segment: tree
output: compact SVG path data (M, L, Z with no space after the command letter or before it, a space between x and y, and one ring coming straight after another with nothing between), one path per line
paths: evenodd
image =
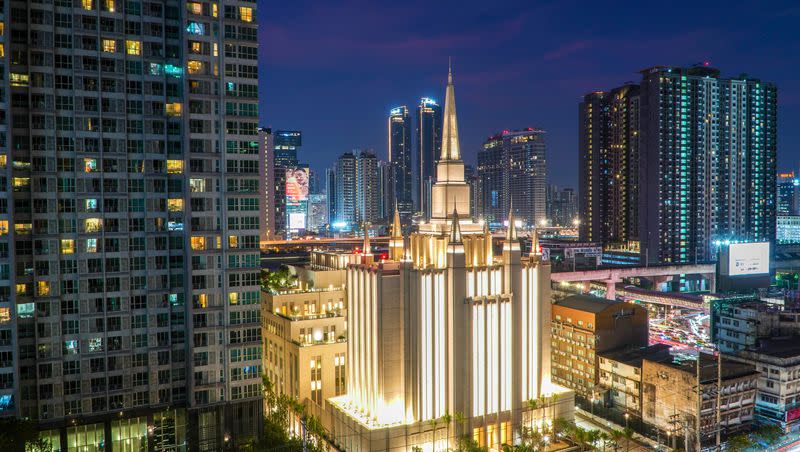
M629 427L625 427L622 432L626 440L626 451L630 450L630 442L631 442L634 435L634 430Z
M537 410L539 406L539 401L533 398L528 400L527 399L526 403L528 407L531 411L531 428L533 428L534 424L534 417L537 412Z
M290 272L289 268L285 265L281 265L277 271L270 271L262 268L261 277L261 281L262 289L271 293L275 293L296 287L298 283L297 277Z
M0 450L9 451L20 451L24 450L26 445L35 441L39 438L37 425L35 421L29 419L7 418L2 418L0 421Z
M441 416L440 420L445 424L446 428L446 449L449 450L450 448L450 431L451 423L454 417L446 410L444 414Z
M727 444L729 451L734 452L740 452L744 451L752 446L753 443L748 434L739 434L728 439Z
M755 431L756 436L769 445L774 444L782 438L784 434L783 430L777 425L767 424L769 425L764 425L758 428L756 432Z

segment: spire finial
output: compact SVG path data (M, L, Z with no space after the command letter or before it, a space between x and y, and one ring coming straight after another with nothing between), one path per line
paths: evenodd
M508 241L517 240L517 236L515 222L513 212L513 196L510 200L510 207L508 217L508 225L506 239Z
M453 83L452 68L452 58L450 57L448 57L448 84L452 84Z
M460 228L460 224L457 209L454 204L452 223L451 221L449 244L458 244L462 243L462 237Z
M392 238L402 238L402 232L399 211L396 200L395 202L395 208L392 226Z
M448 81L445 96L445 102L443 114L442 143L440 160L461 160L457 121L453 80L451 64L449 62L448 75Z

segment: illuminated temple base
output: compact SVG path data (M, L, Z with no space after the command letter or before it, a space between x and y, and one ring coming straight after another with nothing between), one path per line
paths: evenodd
M522 412L521 425L512 425L512 413L508 411L464 420L459 426L454 418L449 426L442 421L436 422L435 430L433 421L415 422L406 422L401 414L395 414L393 418L376 419L364 416L351 402L346 395L329 399L326 403L326 426L329 430L334 444L341 450L352 452L412 452L416 447L425 452L443 452L458 448L458 438L467 436L473 439L480 446L487 446L490 451L501 451L503 443L520 443L520 426L538 430L551 428L553 419L560 418L570 421L574 420L574 393L570 390L554 385L547 385L548 394L558 394L558 399L555 403L533 411L525 407Z

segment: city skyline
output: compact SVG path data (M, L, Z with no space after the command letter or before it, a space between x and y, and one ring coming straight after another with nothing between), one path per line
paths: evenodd
M506 128L538 127L548 131L548 155L549 174L565 174L559 185L577 187L577 148L575 104L587 93L640 79L637 71L655 65L685 65L706 61L732 77L744 70L779 85L778 169L793 169L800 158L800 147L791 145L800 138L800 133L789 126L800 119L800 92L793 69L800 41L791 31L791 22L800 13L784 1L769 10L743 7L733 9L704 5L660 11L636 5L615 9L602 5L553 5L532 9L515 3L506 8L465 4L451 19L434 28L428 25L449 6L408 4L390 7L350 3L331 9L323 5L277 5L261 19L262 67L271 69L266 74L266 97L262 99L262 126L293 127L306 131L308 154L327 167L333 162L331 157L354 147L374 148L380 160L387 159L385 117L394 105L414 105L421 96L443 101L441 85L448 56L452 56L455 76L466 93L461 102L462 146L466 163L474 164L481 145L490 134ZM326 16L347 31L336 40L324 41L326 27L318 24ZM351 77L351 63L361 58L370 62L359 68L359 77ZM358 138L333 133L336 129L347 130L355 127L362 131ZM619 24L618 31L597 28L606 18ZM311 82L319 71L326 71L326 83ZM639 22L657 18L661 18L644 29ZM396 28L390 36L382 34L387 25ZM298 36L294 30L320 30ZM300 26L282 26L290 18ZM338 111L332 121L327 112L334 108ZM304 86L302 95L291 87ZM270 114L281 110L280 120ZM292 69L300 66L306 76Z

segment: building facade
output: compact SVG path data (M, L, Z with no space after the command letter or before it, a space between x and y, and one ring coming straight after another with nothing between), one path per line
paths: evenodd
M416 184L415 207L417 211L422 213L424 219L430 218L431 199L431 189L435 176L435 165L442 148L442 109L435 100L428 98L422 98L416 109L416 172L415 176Z
M546 189L547 185L545 131L538 129L529 128L521 131L504 131L489 138L478 153L477 171L480 176L478 180L481 186L479 190L482 196L481 211L485 220L494 223L502 223L508 220L507 215L513 205L514 216L529 225L537 224L546 219Z
M2 92L3 190L0 247L6 264L0 289L0 354L0 380L12 382L0 391L1 414L34 418L55 446L81 449L102 444L115 450L133 446L173 449L219 450L226 441L238 444L256 436L261 424L260 376L243 372L260 361L260 345L242 339L258 321L260 209L264 199L257 132L257 29L255 1L209 2L88 0L45 2L10 1L3 4L6 30L2 59L7 72Z
M568 227L572 227L576 225L580 225L580 219L578 215L577 198L575 191L571 188L567 188L561 189L554 185L548 185L547 190L547 219L553 226Z
M553 304L552 309L552 334L551 338L552 378L554 383L573 390L586 400L597 398L601 391L599 387L598 354L626 347L643 347L648 345L648 319L646 309L639 305L621 302L614 302L587 295L571 295Z
M778 215L776 219L776 244L800 244L800 216Z
M715 259L714 240L775 241L776 185L777 87L773 84L748 77L723 78L718 70L704 66L686 68L658 66L644 70L640 91L640 196L641 206L639 220L641 249L648 262L701 262Z
M779 173L777 176L777 216L796 216L800 215L800 178L796 178L794 170L789 172Z
M598 369L599 373L599 384L604 395L602 400L612 407L636 417L641 418L642 399L642 374L643 360L659 361L671 359L669 352L671 346L664 344L656 344L646 347L630 347L608 352L599 353Z
M336 163L334 176L336 197L335 210L335 222L344 223L356 227L363 222L377 222L381 217L381 182L378 159L372 152L356 150L352 152L348 152L339 157Z
M415 171L412 162L412 134L413 124L407 106L401 106L391 109L388 121L388 134L389 162L392 168L391 176L393 185L393 191L403 224L409 224L415 207L413 194L414 178ZM388 212L393 212L393 205Z
M444 450L455 446L455 439L466 434L479 445L499 449L501 443L512 443L519 438L521 425L533 425L533 416L523 402L548 393L562 396L552 409L552 416L572 418L571 393L550 384L548 336L549 332L549 265L536 253L523 260L515 229L510 227L501 255L495 256L489 229L470 219L462 219L458 212L470 212L469 188L465 181L457 131L454 90L450 74L446 93L443 143L431 196L431 221L419 225L419 231L403 238L398 213L394 217L388 259L377 261L366 245L361 263L347 267L348 342L347 395L327 400L331 416L331 435L338 448L349 451L408 450L417 446L425 450ZM442 420L446 413L464 415L464 422Z
M603 244L627 243L638 239L639 146L639 86L632 84L627 84L607 92L595 92L586 95L579 107L579 186L581 228L581 240L599 242Z

